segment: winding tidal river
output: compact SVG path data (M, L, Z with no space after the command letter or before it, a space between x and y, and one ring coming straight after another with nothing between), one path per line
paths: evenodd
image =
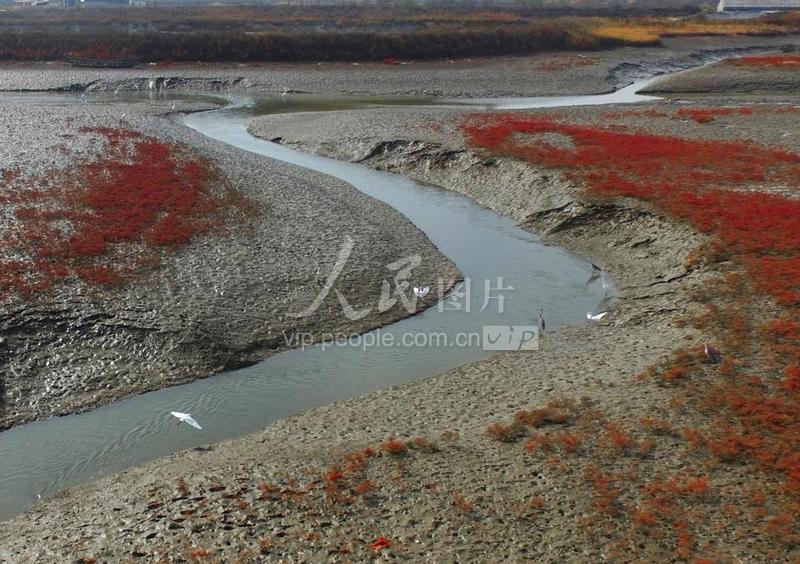
M85 413L28 424L0 433L0 520L19 513L38 500L62 490L167 454L257 431L272 421L309 408L432 375L488 355L475 343L471 346L319 347L283 352L249 368L225 373L188 384L142 395ZM599 282L588 283L590 263L560 248L544 245L533 235L458 194L419 184L399 175L375 171L363 166L310 155L252 137L246 130L246 122L254 114L251 105L233 104L224 109L186 116L185 125L209 137L238 148L337 177L404 214L471 280L471 311L437 307L379 330L382 335L393 334L399 343L401 334L446 334L452 344L456 334L481 333L483 325L535 325L540 306L545 309L549 328L586 322L586 311L594 311L605 295ZM645 83L638 83L613 94L581 97L444 101L505 109L636 102L648 99L634 93ZM496 287L500 278L507 289L503 314L494 300L484 309L485 281ZM168 413L173 410L189 412L204 425L202 432L179 423Z

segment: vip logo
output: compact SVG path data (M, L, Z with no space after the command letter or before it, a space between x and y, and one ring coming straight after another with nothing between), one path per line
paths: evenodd
M539 350L539 330L538 326L483 326L483 350L488 351L532 351Z

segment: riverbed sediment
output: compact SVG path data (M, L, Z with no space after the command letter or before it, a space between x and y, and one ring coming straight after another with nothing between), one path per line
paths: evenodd
M336 180L235 149L210 140L163 116L172 106L125 104L83 104L77 97L39 107L23 103L6 105L2 118L4 130L15 140L0 148L0 169L23 170L33 178L100 157L103 145L86 128L110 128L141 133L185 147L200 158L208 158L230 187L249 200L254 211L242 226L200 236L176 253L162 253L157 267L138 274L121 287L97 287L75 279L34 296L7 295L1 311L3 401L0 405L0 429L57 415L79 412L135 394L186 382L218 372L254 363L290 346L283 333L352 334L383 325L409 315L402 306L380 313L376 308L389 263L415 253L421 256L420 283L459 277L459 273L412 224L389 207ZM374 315L352 322L329 302L307 317L294 317L316 298L347 237L354 239L353 252L340 279L354 308L370 307ZM47 120L60 126L46 131L37 125Z

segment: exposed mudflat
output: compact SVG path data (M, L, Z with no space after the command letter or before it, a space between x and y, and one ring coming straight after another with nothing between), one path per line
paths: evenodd
M603 324L564 329L546 337L540 353L505 353L426 380L306 412L269 426L263 433L213 446L210 451L181 453L59 496L0 526L0 536L8 559L95 556L101 559L186 557L198 549L223 562L235 557L321 561L334 557L364 559L372 553L369 544L384 535L393 545L383 553L407 559L535 559L543 561L593 560L599 548L576 537L584 506L578 495L562 496L557 470L521 457L521 453L487 439L485 429L490 422L555 398L573 397L633 424L646 407L667 397L649 388L629 387L631 375L671 351L685 336L670 320L686 306L679 290L703 275L684 276L682 257L699 239L638 206L594 204L581 199L578 189L556 175L501 158L488 164L483 157L465 152L428 176L426 160L417 160L400 146L399 152L382 156L403 172L413 164L418 175L467 194L599 262L621 283L621 298ZM334 464L345 467L345 454L370 446L379 454L367 464L358 480L371 480L376 489L351 503L323 490L325 472ZM402 457L380 452L379 443L390 436L406 439L425 435L437 448L421 443ZM410 109L403 117L387 111L377 135L405 121L407 139L427 136ZM528 517L527 503L532 491L552 499L533 524ZM667 464L678 465L677 455L667 449L654 454ZM323 118L316 129L319 139L333 143ZM648 555L663 558L669 550L654 544ZM440 132L437 139L455 143L455 136ZM88 508L99 506L115 508L100 515ZM189 489L182 493L175 489L183 476ZM377 115L352 113L360 119L372 121Z
M379 63L330 63L242 65L144 65L136 69L95 69L75 68L59 63L28 64L0 64L0 90L85 90L89 91L146 90L152 87L163 91L178 90L281 92L285 91L338 94L415 95L484 97L491 96L530 96L560 94L588 94L608 92L639 78L690 67L739 50L755 51L780 48L798 43L795 37L699 37L666 39L663 47L628 47L611 50L544 54L528 56L433 62L407 61L396 66Z
M132 129L182 144L209 158L233 188L253 200L256 212L243 227L200 237L175 254L164 254L159 268L138 275L121 288L101 289L77 281L31 297L10 296L1 307L3 400L0 404L0 428L42 418L84 410L134 394L181 383L227 369L254 363L287 346L282 331L361 332L408 315L401 307L352 323L329 300L310 318L292 317L311 303L320 291L319 278L330 270L347 235L355 240L354 252L341 279L355 307L376 306L388 263L417 252L424 258L418 274L424 280L458 276L457 271L412 224L389 207L365 196L342 182L215 143L157 113L168 109L143 105L6 105L1 116L3 130L15 141L0 148L0 169L20 167L32 174L69 166L76 159L97 157L97 137L79 131L82 126L104 126ZM57 127L45 129L39 123L58 123Z
M493 157L466 148L456 126L464 109L392 108L260 118L251 123L251 131L268 139L278 137L296 147L403 173L464 194L553 241L591 258L619 283L619 296L602 322L548 333L539 352L500 354L431 378L308 411L270 425L262 433L175 455L61 494L0 525L0 561L54 561L90 557L99 561L154 560L177 561L203 557L213 561L345 561L392 557L414 561L669 561L677 559L673 543L659 538L614 552L603 528L594 528L595 489L584 476L588 467L491 440L485 433L490 423L511 418L516 411L569 397L559 408L569 413L592 409L633 430L643 417L665 413L674 392L633 377L684 343L702 342L703 334L674 321L693 307L688 294L712 275L701 267L687 272L683 259L703 238L632 200L593 201L557 171L543 170L510 159ZM783 113L721 116L706 125L673 115L684 103L652 104L663 116L645 119L626 108L555 109L569 119L709 139L746 137L794 149L799 145ZM726 553L739 561L763 562L771 544L757 526L744 531L696 530L695 545L702 554ZM677 436L667 435L648 452L617 456L616 467L654 480L686 469L687 457ZM507 91L482 74L485 84L471 94L555 92L557 81L540 87L522 83ZM722 492L741 488L743 468L734 464L717 470L715 485ZM410 442L404 453L393 454L379 447L390 436ZM189 143L215 156L225 150L181 133ZM236 170L246 175L245 166L267 167L261 158L251 163L239 154ZM703 103L718 107L737 103L723 96ZM284 201L268 200L273 207L295 201L290 193L280 193ZM711 494L696 507L716 507L718 500ZM376 82L375 93L397 92ZM288 176L294 169L270 164ZM437 90L444 80L426 86Z
M738 95L744 94L756 96L760 95L779 96L797 96L800 91L800 68L786 68L763 66L752 66L724 62L699 70L692 70L657 81L642 91L646 93L674 96L683 94Z

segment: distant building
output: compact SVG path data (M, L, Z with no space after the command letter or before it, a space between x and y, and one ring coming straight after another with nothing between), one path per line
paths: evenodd
M719 13L735 11L764 12L775 11L800 10L800 0L720 0L717 10Z

